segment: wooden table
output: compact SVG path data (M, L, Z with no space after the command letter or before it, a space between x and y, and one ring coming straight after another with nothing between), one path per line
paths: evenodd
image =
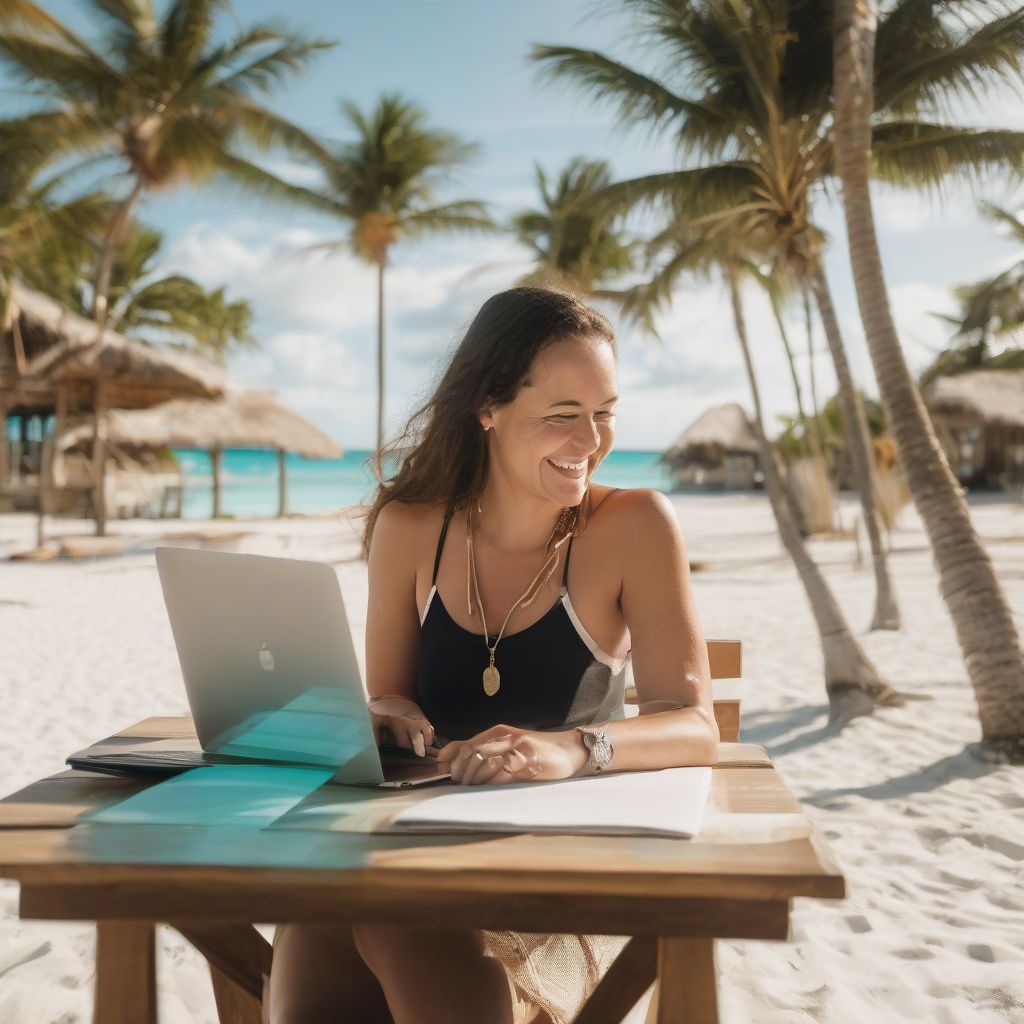
M335 830L323 818L338 787L323 786L267 830L84 824L85 817L146 787L143 781L68 770L0 801L0 876L19 880L21 918L97 921L96 1024L148 1024L155 1021L155 924L173 925L209 959L221 1024L258 1024L264 976L270 971L271 948L252 923L297 922L433 924L441 914L447 926L633 936L577 1019L577 1024L613 1024L624 1017L656 977L658 985L648 1020L663 1024L714 1024L718 1019L713 942L715 938L786 940L793 897L837 899L845 895L844 880L821 834L815 830L760 746L723 743L701 834L695 839L476 834L413 836ZM108 740L126 747L168 738L194 740L190 718L151 718Z

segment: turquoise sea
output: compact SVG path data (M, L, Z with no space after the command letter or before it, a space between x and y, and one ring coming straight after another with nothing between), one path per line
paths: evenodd
M370 450L351 450L338 460L307 460L297 456L287 456L288 512L311 514L330 512L362 500L374 490L373 478L368 466ZM222 460L222 512L241 517L274 516L277 510L277 452L256 450L225 450ZM607 485L633 487L651 487L669 491L672 483L664 468L656 464L659 451L612 451L598 471L594 480ZM176 454L181 464L185 486L183 513L188 518L206 518L212 513L211 462L208 453L179 449Z

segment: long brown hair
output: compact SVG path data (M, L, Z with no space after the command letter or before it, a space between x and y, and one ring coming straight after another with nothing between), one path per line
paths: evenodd
M399 437L387 444L374 463L379 486L365 515L363 554L367 557L377 517L388 502L435 503L447 508L460 508L482 491L488 467L488 447L478 417L485 404L496 408L514 400L538 354L554 342L600 337L615 349L614 329L605 317L571 294L535 287L518 287L496 294L485 302L461 339L430 398L413 413ZM384 479L383 466L389 463L400 465L392 479ZM577 523L583 510L577 510Z

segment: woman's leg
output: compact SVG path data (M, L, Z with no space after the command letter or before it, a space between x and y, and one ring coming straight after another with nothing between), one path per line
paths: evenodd
M395 1024L423 1024L443 1020L448 1024L513 1024L513 999L505 971L500 962L485 954L483 938L478 931L467 929L419 929L382 925L358 925L352 929L356 947L384 990Z
M264 1004L264 1019L270 1024L333 1024L337 1022L357 1021L361 1024L394 1024L380 983L357 951L350 926L295 924L278 926L275 935L271 976Z

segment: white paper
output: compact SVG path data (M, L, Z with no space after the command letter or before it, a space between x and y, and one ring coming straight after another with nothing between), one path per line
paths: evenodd
M463 787L447 787L396 814L392 826L403 831L482 831L606 835L645 835L689 838L697 834L711 787L711 768L702 766L626 772L557 781Z

